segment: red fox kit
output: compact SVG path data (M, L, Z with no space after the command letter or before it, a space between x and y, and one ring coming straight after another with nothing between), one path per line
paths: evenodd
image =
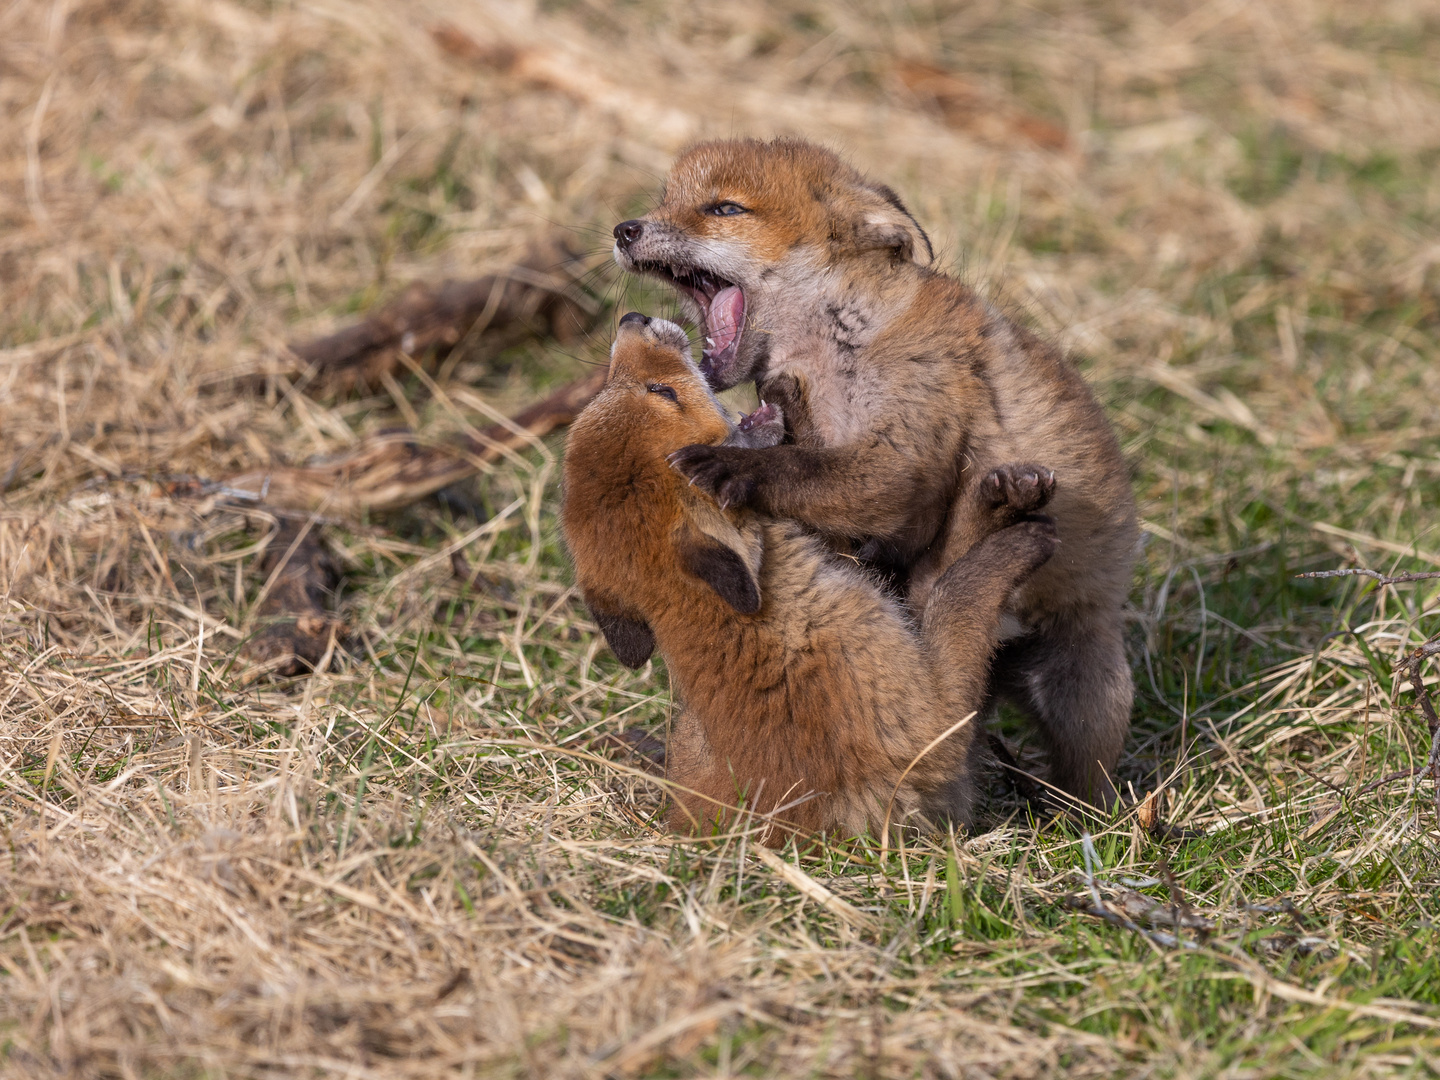
M669 282L705 330L701 369L717 391L754 378L762 398L781 404L792 441L766 450L698 441L676 456L677 469L728 507L746 507L804 523L892 574L915 610L926 610L938 575L988 532L990 507L1017 486L1042 489L1061 542L1057 556L1020 588L1007 607L1008 639L993 665L991 696L1008 696L1032 716L1049 751L1054 783L1079 798L1108 805L1115 797L1110 778L1127 734L1134 689L1122 639L1122 609L1130 584L1139 531L1127 469L1105 416L1075 368L1056 348L1009 321L965 285L933 269L929 238L891 189L868 180L829 151L798 140L705 142L682 153L670 172L660 204L646 216L615 226L615 259L625 269ZM1049 470L1008 463L1042 461L1063 477L1057 488Z
M780 417L770 408L736 426L725 415L693 360L682 328L633 313L621 319L605 388L572 425L565 446L561 522L584 598L619 660L637 668L659 647L683 710L672 731L667 757L667 775L678 786L669 820L678 831L719 827L738 804L773 821L764 842L781 844L786 830L858 832L881 829L892 796L895 822L913 814L971 824L974 790L970 767L973 725L967 724L922 751L984 702L989 665L1004 605L1016 586L1049 558L1056 544L1049 520L1024 518L1025 500L996 508L991 530L959 561L938 574L920 618L914 619L851 560L838 556L806 528L738 507L723 509L670 465L669 456L691 444L754 448L783 438Z

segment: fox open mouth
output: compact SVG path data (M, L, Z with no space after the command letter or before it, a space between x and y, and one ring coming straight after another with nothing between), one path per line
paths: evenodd
M704 328L704 341L701 358L701 371L712 384L723 381L727 371L735 361L744 327L746 302L743 289L704 269L656 262L642 262L635 265L635 270L666 280L680 292L694 301L701 311Z

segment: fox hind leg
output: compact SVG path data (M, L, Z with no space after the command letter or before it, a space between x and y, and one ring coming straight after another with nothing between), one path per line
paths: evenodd
M1089 613L1088 617L1052 622L1002 649L993 666L993 684L998 693L1014 702L1033 719L1048 753L1051 771L1050 782L1070 795L1098 808L1109 809L1117 799L1113 774L1129 730L1134 687L1123 643L1121 611Z

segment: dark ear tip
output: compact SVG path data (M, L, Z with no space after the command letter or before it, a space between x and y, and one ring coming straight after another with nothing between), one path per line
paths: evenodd
M738 613L745 615L757 614L762 606L758 582L737 552L721 544L707 541L702 543L682 545L682 552L686 565L690 572L710 586L718 595Z
M634 670L643 666L653 653L655 645L653 634L650 628L644 621L595 609L592 604L591 610L613 653L627 668Z
M758 613L762 606L762 600L756 582L747 574L742 580L736 594L728 598L731 604L738 613L746 615L753 615Z

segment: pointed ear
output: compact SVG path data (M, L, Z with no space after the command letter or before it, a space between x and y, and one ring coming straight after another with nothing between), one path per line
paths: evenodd
M642 619L613 609L603 601L587 595L586 603L612 651L625 666L633 670L641 667L652 656L655 646L653 632Z
M687 522L678 528L675 540L682 564L692 574L712 587L717 594L741 614L754 614L760 610L762 600L759 583L761 562L763 557L763 540L759 524L746 516L738 524L722 512L708 499L697 499L687 509Z
M690 572L712 587L717 594L741 614L753 614L759 611L761 604L758 582L737 552L712 540L697 540L681 543L680 550L683 563Z
M853 235L857 250L888 250L894 252L897 258L925 266L933 260L933 250L928 236L891 188L881 184L867 185L854 188L856 218Z

